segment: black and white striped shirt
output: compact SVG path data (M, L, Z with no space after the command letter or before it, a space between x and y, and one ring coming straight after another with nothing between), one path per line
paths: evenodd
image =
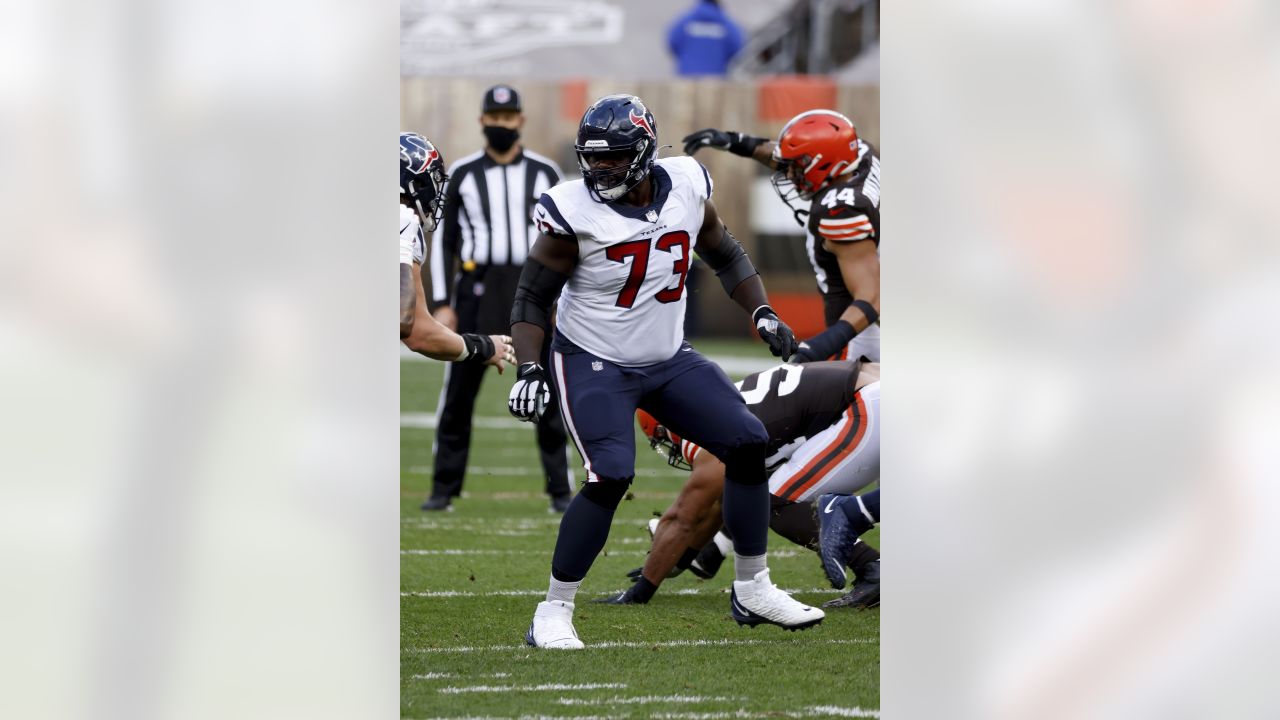
M532 222L532 213L541 194L561 181L560 167L549 158L523 148L511 164L499 165L482 150L461 158L450 167L445 209L441 225L431 246L430 259L433 305L447 304L451 299L457 263L473 262L478 266L522 266L538 233Z

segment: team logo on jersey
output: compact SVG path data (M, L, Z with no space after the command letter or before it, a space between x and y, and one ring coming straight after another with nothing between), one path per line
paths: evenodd
M630 111L629 118L632 124L645 130L650 136L656 140L656 134L645 117L645 112L642 107L639 113L634 106Z
M602 371L603 367L602 361L596 360L591 363L592 370L597 372Z

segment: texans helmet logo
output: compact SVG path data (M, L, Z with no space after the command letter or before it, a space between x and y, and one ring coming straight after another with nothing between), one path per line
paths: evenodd
M652 138L656 140L656 134L646 118L643 112L639 112L633 107L629 114L629 118L632 124L645 130Z
M403 146L399 149L402 159L407 163L409 170L415 174L421 174L439 157L439 153L431 144L416 137L406 137L405 142L413 147L412 152L408 152Z

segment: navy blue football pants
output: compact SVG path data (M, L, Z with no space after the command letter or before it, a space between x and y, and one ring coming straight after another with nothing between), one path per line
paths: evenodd
M744 556L764 554L767 543L769 500L764 464L768 436L761 422L750 412L736 388L722 370L685 343L669 360L642 367L622 367L584 351L564 352L554 349L572 347L559 336L552 350L550 374L558 395L565 425L583 457L588 485L574 500L562 522L552 569L559 579L581 579L604 544L620 492L598 492L590 483L618 483L623 490L635 473L635 410L645 410L674 432L700 445L726 464L725 520L734 534L736 551Z

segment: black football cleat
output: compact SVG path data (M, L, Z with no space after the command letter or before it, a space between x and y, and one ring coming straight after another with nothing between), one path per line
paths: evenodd
M866 564L859 573L850 592L839 598L824 603L823 607L827 608L848 607L856 609L863 609L876 607L880 606L880 559Z
M572 495L568 494L560 496L552 496L550 499L549 513L564 514L568 508L572 499Z
M454 511L449 497L444 497L432 496L421 505L420 509L424 511Z

